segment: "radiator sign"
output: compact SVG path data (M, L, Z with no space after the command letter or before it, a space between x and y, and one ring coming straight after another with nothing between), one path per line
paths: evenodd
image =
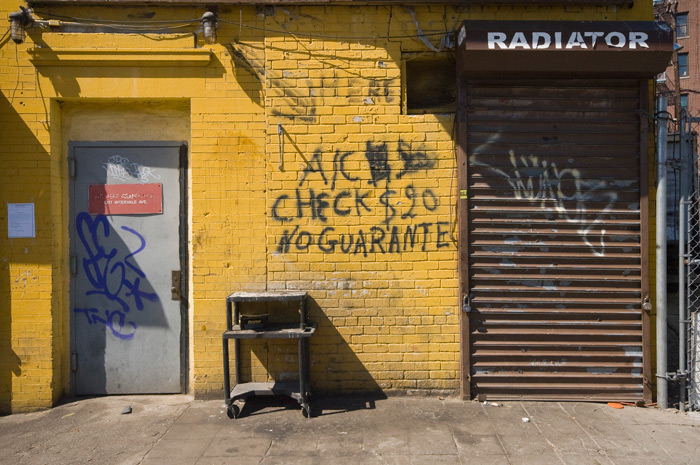
M666 23L650 21L513 21L469 20L464 22L457 36L457 64L459 76L465 78L483 79L487 76L507 79L530 77L536 78L547 77L578 78L624 78L649 79L666 69L673 52L673 36L671 28Z
M648 42L649 36L646 32L622 32L582 31L564 32L558 31L553 33L541 32L535 32L529 33L518 31L511 34L504 32L487 32L488 49L506 49L510 50L523 49L595 49L598 44L613 48L626 48L630 49L649 48Z
M89 195L88 210L89 214L117 215L140 214L161 214L163 210L162 197L162 184L157 183L149 184L97 184L89 185Z
M574 51L633 51L640 52L668 50L672 44L672 31L666 23L646 21L613 22L593 21L487 21L465 21L457 37L459 48L468 51L474 50L543 51L553 50Z

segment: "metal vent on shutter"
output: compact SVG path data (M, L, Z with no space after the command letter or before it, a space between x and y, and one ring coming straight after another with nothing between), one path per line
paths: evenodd
M468 215L468 278L473 310L469 313L471 394L496 399L589 400L640 400L643 396L642 278L640 192L640 89L638 80L549 80L470 80L466 82Z

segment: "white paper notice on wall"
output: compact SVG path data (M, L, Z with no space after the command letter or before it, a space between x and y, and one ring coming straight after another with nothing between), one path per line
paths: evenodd
M35 224L34 203L7 203L8 213L8 238L35 238Z

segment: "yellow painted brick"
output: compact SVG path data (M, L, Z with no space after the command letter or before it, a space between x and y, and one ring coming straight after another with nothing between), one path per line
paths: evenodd
M282 37L262 31L220 31L222 44L239 40L251 63L268 73L267 80L238 69L222 46L214 45L218 62L205 69L172 69L167 80L133 76L130 70L120 70L111 85L101 86L103 78L78 76L85 95L60 95L67 99L82 97L116 99L124 92L138 98L176 95L188 99L191 155L193 262L191 286L194 339L191 344L194 369L191 381L196 394L222 389L220 333L223 327L222 297L235 289L309 289L314 300L311 313L318 317L322 328L312 340L314 382L341 390L368 386L358 373L368 373L384 389L459 389L458 259L455 244L436 250L433 230L425 251L419 246L399 254L326 254L314 249L276 253L283 230L298 227L317 235L324 225L336 227L339 235L384 224L380 212L340 217L328 213L324 221L293 217L296 211L293 201L283 208L295 219L282 225L270 219L271 204L281 192L293 197L306 162L318 147L324 152L323 169L328 178L339 168L332 163L336 151L351 151L344 168L357 182L338 177L334 189L367 189L370 208L379 209L382 190L371 183L365 142L387 143L393 186L398 201L409 182L415 189L433 189L439 204L435 212L421 212L414 222L393 220L398 227L450 218L455 194L452 130L454 115L401 115L400 50L424 50L423 43L414 39L364 42ZM30 195L37 189L23 181L50 162L52 136L43 126L52 122L44 107L47 101L36 93L36 71L21 46L19 87L26 104L16 108L19 129L29 132L13 143L0 140L1 152L22 154L33 166L3 168L14 196ZM452 15L455 25L466 19L495 19L650 20L651 2L638 2L629 9L591 7L474 7ZM410 14L394 9L390 25L388 10L367 7L307 6L302 11L323 20L324 34L353 32L360 35L400 34L415 27ZM32 373L43 387L27 391L50 404L53 393L44 385L54 379L51 367L53 327L22 322L11 334L26 347L14 353L43 358L22 374ZM39 312L34 304L55 298L52 279L26 291L21 302L13 291L13 318L19 320L14 309L51 321L51 304ZM437 159L437 166L399 180L398 140ZM415 13L425 28L444 28L443 5L418 6ZM15 54L0 49L0 59L12 73L0 74L0 85L7 96L14 86ZM45 232L66 230L62 217L47 206L42 207L48 220L38 226L40 243ZM51 195L62 197L63 173L56 163L40 184L55 184ZM316 24L304 18L293 23L280 11L272 20L291 25L290 31L307 32ZM277 124L281 124L295 140L284 139L285 173L280 173ZM333 194L329 186L311 172L301 189ZM281 352L273 352L280 356L271 368L277 375L292 371ZM261 21L253 7L242 7L245 22ZM39 77L47 99L56 95L51 80ZM255 376L269 378L259 359L249 367ZM333 363L342 381L324 378ZM156 7L159 16L172 17L178 13ZM52 245L45 242L42 257L52 257ZM399 216L409 210L403 197ZM49 265L47 275L50 279L55 273ZM65 69L67 79L76 71ZM236 21L238 12L227 14ZM58 297L57 309L65 305Z

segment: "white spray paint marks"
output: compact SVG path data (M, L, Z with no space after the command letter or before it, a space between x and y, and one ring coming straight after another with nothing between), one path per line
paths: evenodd
M113 155L102 165L106 172L108 177L114 179L127 182L137 180L141 182L147 182L150 180L160 180L161 176L157 174L154 168L135 163L131 163L129 159L118 155Z
M470 164L484 167L504 178L512 189L514 198L518 200L526 200L539 205L542 210L554 210L559 218L569 223L579 225L577 232L586 246L597 256L605 256L605 228L600 229L599 239L590 238L591 234L613 208L613 204L618 198L618 194L611 190L603 190L608 187L605 181L585 180L578 168L559 168L556 163L535 155L516 155L513 149L509 151L510 168L495 167L478 159L479 147L470 157ZM586 205L589 202L604 203L603 209L596 208L597 215L592 216ZM497 134L491 141L499 139ZM486 147L488 143L481 146Z

